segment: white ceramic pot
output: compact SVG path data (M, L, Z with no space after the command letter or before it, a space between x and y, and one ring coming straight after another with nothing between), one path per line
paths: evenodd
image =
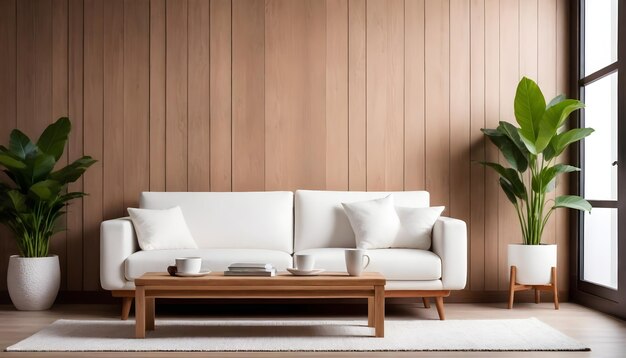
M551 244L532 245L516 244L508 244L508 267L516 266L516 280L518 284L533 285L543 285L551 283L551 268L556 267L557 261L557 245Z
M46 257L22 257L18 255L12 255L10 258L7 275L7 284L10 297L13 303L18 310L45 310L51 307L58 293L60 285L60 269L59 260L57 255L53 255Z

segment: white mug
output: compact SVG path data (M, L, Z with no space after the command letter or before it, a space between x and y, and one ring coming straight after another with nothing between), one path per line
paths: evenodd
M199 273L201 269L202 263L202 258L198 257L185 257L181 258L175 258L177 272L182 273Z
M345 256L347 271L350 276L360 276L363 271L369 266L370 262L370 257L364 253L367 251L363 249L346 249L345 252ZM364 259L362 258L367 258L367 262L364 266Z
M310 255L295 255L295 261L294 259L295 267L296 269L300 271L310 271L314 269L315 264L315 260L314 256Z

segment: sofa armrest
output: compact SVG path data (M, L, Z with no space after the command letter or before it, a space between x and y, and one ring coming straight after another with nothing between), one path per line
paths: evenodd
M118 219L104 221L101 223L100 248L100 279L102 288L106 290L119 290L128 289L128 281L125 276L125 262L126 258L139 249L134 229L130 218L120 218Z
M445 217L440 217L434 225L432 237L433 241L432 251L440 257L442 262L442 284L444 290L459 290L465 288L467 277L467 232L466 223L461 220Z

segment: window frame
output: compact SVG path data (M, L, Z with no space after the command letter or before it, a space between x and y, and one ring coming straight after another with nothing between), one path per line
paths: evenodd
M590 200L593 206L599 208L616 208L618 212L618 290L613 289L582 280L584 247L583 243L584 227L583 213L577 211L572 213L572 249L570 255L571 268L570 279L570 293L575 301L602 311L622 317L626 317L626 281L626 162L620 167L618 162L618 197L616 201L608 200ZM618 160L625 161L626 157L626 26L626 3L622 2L618 3L617 56L616 62L585 76L584 66L585 62L584 45L585 16L584 12L585 0L572 0L571 6L574 17L571 28L572 33L571 40L572 58L576 58L572 73L572 92L580 99L584 101L584 90L586 86L611 74L617 72L618 80L617 84ZM584 140L574 148L573 156L574 160L582 170L572 182L572 191L582 195L584 188ZM574 127L585 127L584 111L578 111L574 117Z

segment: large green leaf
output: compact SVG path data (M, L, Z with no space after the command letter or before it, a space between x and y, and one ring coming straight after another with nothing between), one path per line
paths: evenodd
M63 203L74 199L81 198L88 195L82 192L71 192L60 196L59 199L60 202Z
M51 155L45 154L41 154L36 157L32 165L32 183L37 182L43 179L49 175L53 169L56 163L55 158Z
M566 99L566 98L564 94L559 94L550 101L546 107L546 110L555 105L561 102Z
M37 146L22 132L18 129L14 129L10 134L9 149L12 154L19 158L23 160L27 158L36 154L38 150Z
M536 156L541 152L537 151L534 140L531 140L523 136L521 136L521 139L524 144L529 152Z
M1 153L0 156L0 165L2 165L9 169L22 169L26 168L26 164L19 160L7 154Z
M591 128L575 128L560 134L556 136L550 144L549 148L544 154L544 159L549 160L560 155L569 145L582 139L588 136L595 131Z
M37 145L41 151L54 157L58 161L62 154L71 128L71 123L67 117L63 117L47 127L41 135L37 143Z
M539 130L535 144L537 152L543 152L550 142L558 133L558 129L562 126L569 115L574 111L585 106L579 101L571 99L566 99L548 108L545 112L539 126Z
M506 180L500 176L499 181L500 185L502 189L507 197L514 205L517 204L517 199L515 194L515 190L511 184Z
M556 164L555 166L549 167L544 168L542 171L532 178L532 185L533 191L538 192L545 193L550 191L554 189L555 178L560 174L569 172L580 171L580 169L576 167L568 165L562 164Z
M558 140L558 135L554 137L553 137L549 144L548 145L544 150L543 152L543 156L544 160L549 161L555 157L556 155L556 143Z
M510 139L517 149L518 149L519 153L514 153L517 165L514 168L521 172L525 172L528 166L528 158L529 152L526 146L523 142L519 134L519 129L512 124L504 121L500 121L497 131L503 134Z
M50 174L50 178L64 184L74 182L85 172L87 168L94 164L97 161L89 156L85 156L78 159L72 163Z
M545 111L546 105L544 96L536 83L524 76L519 83L516 92L514 103L514 110L516 119L520 127L519 134L533 144L536 140L539 129L539 124ZM532 152L532 148L527 148Z
M487 162L480 162L480 163L493 169L503 178L510 183L513 190L514 195L522 200L526 200L526 189L517 171L510 168L506 168L501 165L497 163Z
M555 198L554 208L568 208L578 210L591 212L592 207L590 203L584 199L578 196L570 195L562 195L564 196L559 196Z
M574 101L576 102L572 104L565 107L560 117L558 126L559 128L565 125L566 121L570 114L576 110L584 108L585 106L583 102L576 100Z
M512 168L513 168L523 173L528 168L528 162L526 156L509 137L499 130L487 129L482 129L483 133L490 139L490 141L496 145Z
M33 184L30 188L30 192L34 194L37 198L44 201L48 201L56 197L59 193L61 189L60 183L54 180L45 180Z
M12 190L6 193L9 197L13 208L16 212L25 212L27 208L26 205L26 197L21 193L17 190Z

